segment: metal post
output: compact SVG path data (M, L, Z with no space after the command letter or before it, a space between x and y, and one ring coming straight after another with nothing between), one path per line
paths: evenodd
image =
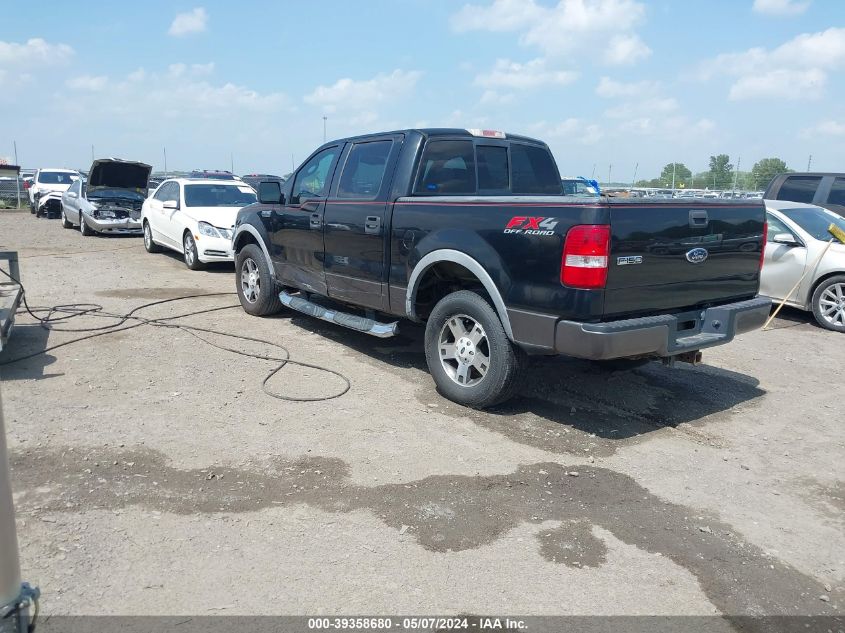
M673 162L672 164L673 168L672 175L672 184L671 188L674 196L675 187L676 167L677 163Z
M324 128L324 135L323 142L325 143L327 139L326 128L327 118L328 117L324 115L322 118L323 118Z
M18 172L16 180L16 188L17 204L17 208L20 209L21 207L20 182L20 165L18 161L18 158L16 145L16 141L13 141L14 151L14 162L18 167Z
M810 154L808 159L807 172L810 172L811 168L812 160L812 154Z
M18 543L17 538L5 433L2 411L2 402L0 399L0 633L25 633L30 625L29 606L38 599L38 590L21 583Z
M636 182L636 178L638 169L638 161L635 165L634 173L632 183L632 188L635 187Z
M166 147L163 147L164 163L164 174L166 180L167 178L168 171L167 168L167 160Z

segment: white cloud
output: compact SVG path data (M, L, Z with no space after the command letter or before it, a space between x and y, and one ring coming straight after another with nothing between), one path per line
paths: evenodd
M712 120L705 118L694 120L682 115L655 118L647 116L637 117L624 121L618 126L621 133L647 136L654 139L658 138L675 141L682 135L686 140L699 139L712 132L716 126Z
M610 108L604 112L608 118L624 119L640 116L647 116L664 115L678 110L679 106L675 98L668 97L646 97L646 98L629 102Z
M737 100L761 97L818 98L822 95L829 73L845 68L845 28L832 27L822 32L801 34L772 50L756 47L743 52L723 54L705 62L700 67L699 77L706 80L718 75L726 74L738 77L730 88L730 98ZM807 91L799 95L800 90Z
M488 88L527 89L555 85L565 85L571 83L578 77L578 73L571 71L553 70L546 68L546 60L538 58L523 64L505 59L498 59L491 71L477 75L474 81L475 85Z
M47 65L64 64L74 55L74 49L65 44L51 44L40 38L32 38L22 43L0 41L0 66L24 66L40 64Z
M820 98L827 80L826 74L821 69L796 70L778 69L756 75L749 75L739 78L730 88L729 96L730 100L741 100L757 98L778 98L805 101Z
M531 133L541 138L553 140L563 139L570 143L574 142L584 145L593 145L597 143L604 137L604 133L600 126L594 123L590 123L578 118L571 117L556 123L549 123L543 120L529 127Z
M334 112L340 109L357 110L365 110L370 109L377 104L400 98L412 92L422 74L417 71L406 71L398 69L389 74L379 74L369 80L354 80L350 78L343 78L338 80L330 86L319 86L311 93L302 98L305 102L314 105L321 106L325 112Z
M659 83L651 81L625 82L617 81L605 76L600 78L599 83L596 88L596 94L601 97L607 98L624 97L639 97L656 93L659 89Z
M98 76L82 75L66 80L65 85L70 89L75 90L93 92L97 92L101 91L106 87L108 80L106 76Z
M512 103L516 96L512 93L500 93L494 90L485 90L478 102L482 105L506 105Z
M753 6L753 10L758 13L770 15L785 16L797 15L806 11L810 4L810 0L754 0Z
M496 0L490 5L464 5L451 19L452 28L457 31L519 32L521 45L538 47L547 56L571 59L573 55L593 56L600 55L603 62L612 65L634 63L650 55L651 51L634 31L645 18L645 5L637 0L561 0L553 7L540 6L535 0Z
M804 129L799 135L803 138L812 138L836 136L845 136L845 120L841 121L829 120L824 120L813 126Z
M167 33L172 36L181 36L190 34L203 32L207 29L207 25L209 16L204 7L198 7L188 12L177 14L173 20Z

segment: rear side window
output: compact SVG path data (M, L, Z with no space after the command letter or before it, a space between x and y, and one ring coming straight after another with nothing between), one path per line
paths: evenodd
M512 173L512 190L514 194L561 194L562 188L556 166L549 152L541 147L519 144L511 144Z
M817 189L821 181L821 177L813 176L788 176L782 185L777 195L777 199L795 202L810 203L812 202Z
M447 195L470 194L476 193L476 177L475 172L474 149L472 141L454 140L428 141L423 154L417 184L415 188L415 193L426 195Z
M481 192L488 190L509 190L509 175L508 154L507 147L478 145L476 149L477 153L478 173L478 187Z
M836 178L833 183L828 199L828 203L831 204L841 205L845 206L845 178Z
M392 145L391 140L360 143L356 143L352 148L345 163L341 177L338 192L338 198L375 198L380 190Z

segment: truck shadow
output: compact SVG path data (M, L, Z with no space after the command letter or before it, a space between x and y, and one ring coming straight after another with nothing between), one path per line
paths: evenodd
M436 392L427 368L423 347L424 330L422 326L403 322L399 337L381 340L294 314L291 323L332 340L361 355L363 361L380 368L389 366L399 370L399 375L418 386L417 399L438 405L438 412L462 418L469 418L481 426L507 436L514 441L554 452L582 452L586 437L595 436L593 454L612 453L614 442L682 424L694 424L718 414L729 414L734 407L757 400L765 394L754 377L708 365L692 366L680 364L670 368L657 361L629 370L612 370L601 363L565 357L532 357L517 395L506 403L484 411L473 410L442 399Z

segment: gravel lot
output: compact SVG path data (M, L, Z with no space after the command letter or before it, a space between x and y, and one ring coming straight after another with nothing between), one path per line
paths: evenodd
M615 373L590 363L563 358L536 360L518 399L492 412L469 411L439 397L425 369L421 328L408 324L397 339L379 340L289 313L265 320L245 315L233 294L165 303L139 311L139 317L164 318L216 307L231 307L171 321L278 342L298 361L330 367L348 377L352 388L340 398L314 402L287 402L266 396L260 382L279 363L240 356L208 345L184 330L143 325L55 349L35 358L0 367L25 579L42 587L42 610L49 614L352 614L361 613L666 614L838 614L845 606L845 432L842 415L845 337L820 329L803 313L787 310L770 331L749 333L733 343L704 353L705 366L668 369L657 363ZM234 292L233 268L223 265L191 273L176 255L145 253L140 238L88 237L26 212L0 212L0 250L18 250L30 307L92 302L122 314L142 304L184 295ZM304 397L331 395L345 386L341 378L315 369L290 364L268 381L268 390ZM76 338L80 333L48 331L23 314L0 363ZM216 344L278 358L280 351L267 344L203 335ZM111 321L80 316L62 327L99 327Z

